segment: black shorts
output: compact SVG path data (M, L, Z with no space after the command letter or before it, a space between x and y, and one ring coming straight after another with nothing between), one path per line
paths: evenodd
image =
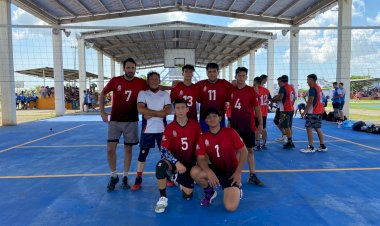
M267 116L262 116L263 126L263 128L267 128L266 127ZM259 123L259 122L257 117L255 117L255 124L257 128Z
M280 111L278 107L275 113L275 116L273 121L275 125L279 125L280 119Z
M240 189L241 188L241 184L239 185L235 183L232 185L231 186L233 179L229 179L232 175L227 174L218 170L211 166L213 165L211 163L209 166L218 178L219 182L223 189L231 187L236 187Z
M343 110L343 108L345 103L346 102L342 101L339 106L339 110Z
M161 145L161 144L163 133L142 133L140 139L140 148L144 149L147 148L154 148L157 143L157 145L158 149Z
M340 107L340 103L334 103L332 104L333 108L334 109L339 109Z
M280 124L281 128L287 129L285 128L291 128L292 126L293 117L294 113L293 111L289 112L280 112Z
M191 176L190 173L192 166L185 166L187 170L186 171L185 173L181 174L180 174L177 172L175 164L170 163L172 168L172 170L167 170L166 174L167 174L168 177L172 179L172 181L181 185L187 188L193 189L194 187L194 181Z
M255 145L255 133L253 132L238 132L239 135L242 139L244 143L247 148L253 148Z

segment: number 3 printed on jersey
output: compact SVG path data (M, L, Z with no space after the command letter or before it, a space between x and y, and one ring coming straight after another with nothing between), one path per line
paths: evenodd
M187 102L188 107L191 107L193 104L193 97L191 96L183 96L183 100L184 98Z

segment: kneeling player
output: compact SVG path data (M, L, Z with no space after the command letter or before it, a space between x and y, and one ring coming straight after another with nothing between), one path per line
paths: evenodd
M210 204L217 194L214 188L221 185L224 191L224 205L227 211L235 211L239 204L242 195L241 184L241 177L242 169L247 158L248 151L238 134L233 128L221 128L220 123L222 119L222 114L216 109L209 109L205 115L205 121L210 129L208 132L202 134L199 139L196 152L198 162L198 166L194 166L191 171L191 175L194 179L204 190L205 194L205 198L201 201L201 205L205 206Z
M166 186L167 178L174 174L173 180L180 186L183 196L186 200L190 200L193 194L194 182L190 175L191 168L195 165L196 161L195 156L195 152L196 144L201 132L200 127L196 120L191 119L187 117L189 109L184 99L176 99L174 102L174 111L176 119L165 128L161 144L161 155L162 159L156 164L156 177L158 181L158 186L160 194L160 198L156 205L155 210L156 213L162 213L168 205L168 199L166 193Z

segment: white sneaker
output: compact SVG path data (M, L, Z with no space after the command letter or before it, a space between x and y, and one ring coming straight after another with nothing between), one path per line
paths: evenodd
M280 138L275 139L276 142L286 142L284 143L288 142L288 140L286 136L283 136Z
M321 152L326 152L328 150L327 147L323 148L320 147L316 149L316 151Z
M160 198L157 203L155 208L155 212L158 213L162 213L166 210L165 209L168 205L168 198L164 197L160 197Z
M311 153L315 152L315 149L309 145L308 144L307 148L299 150L302 152L305 153Z

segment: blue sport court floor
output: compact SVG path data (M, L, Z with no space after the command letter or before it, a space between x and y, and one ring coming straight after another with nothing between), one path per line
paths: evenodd
M200 200L203 196L203 191L197 186L193 199L189 201L183 200L177 187L168 188L169 205L164 214L156 214L153 209L159 197L154 174L154 166L160 155L155 148L148 157L142 190L136 191L118 189L110 193L106 191L109 171L106 156L106 142L107 124L100 121L100 115L74 115L21 124L14 127L0 127L0 225L165 225L356 225L380 225L380 136L353 131L347 128L337 129L336 124L324 123L323 130L329 151L325 153L304 154L298 151L307 144L303 119L294 119L294 137L296 150L283 150L280 144L273 141L280 135L269 118L268 120L269 145L267 150L255 153L258 177L265 183L265 187L259 187L245 183L248 176L247 170L243 174L243 183L244 196L237 211L233 213L226 212L222 203L222 191L218 190L219 195L209 207L200 207ZM134 181L139 146L134 146L130 183ZM117 168L120 173L123 167L123 148L119 144Z

